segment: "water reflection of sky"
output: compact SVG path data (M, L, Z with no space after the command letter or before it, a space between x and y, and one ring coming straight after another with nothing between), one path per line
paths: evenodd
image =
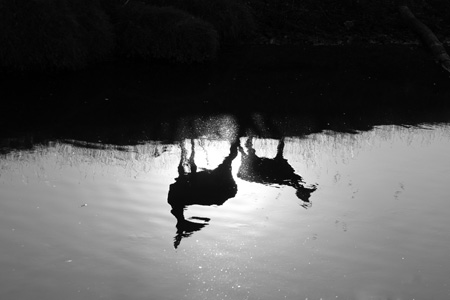
M183 241L177 250L172 249L176 220L170 213L167 197L169 186L176 178L181 151L178 145L150 142L134 146L87 147L78 143L56 142L28 151L11 152L0 158L0 240L2 247L0 258L0 295L6 299L62 298L71 299L107 298L112 299L175 299L337 299L442 299L450 294L448 278L449 221L450 131L447 125L431 125L424 128L385 126L357 134L320 133L301 138L285 138L284 156L307 183L318 183L318 189L311 196L312 208L304 210L292 187L264 185L235 178L238 188L237 195L220 206L188 206L186 216L210 217L209 225ZM199 168L216 168L228 153L229 143L222 140L196 139L196 162ZM276 155L278 141L273 139L254 139L256 155L272 158ZM237 158L232 167L235 175L239 162Z

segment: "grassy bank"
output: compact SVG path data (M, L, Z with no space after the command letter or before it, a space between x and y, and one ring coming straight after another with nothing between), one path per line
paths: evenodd
M0 68L7 70L20 71L66 69L75 69L84 67L96 60L111 56L114 46L114 38L113 29L108 17L98 1L92 0L24 1L0 0Z
M166 59L184 63L199 62L209 60L215 57L219 44L217 32L210 24L183 11L172 7L157 7L136 3L123 8L118 11L115 23L117 44L117 55L120 57L148 60L155 59Z
M209 61L215 58L221 42L232 43L249 36L254 28L254 19L247 6L237 1L228 0L194 1L167 1L77 0L32 0L26 1L0 0L0 72L64 70L76 70L98 61L131 59L151 63L155 59L162 59L179 63L188 63Z
M276 43L284 44L309 42L314 44L374 43L410 42L416 38L402 22L399 17L396 0L379 0L375 1L365 0L271 0L262 1L258 0L248 0L249 5L253 10L259 26L259 35L263 41L271 40ZM450 38L450 23L446 20L450 20L450 2L438 0L412 0L408 2L413 12L443 40Z
M108 60L138 60L150 65L157 59L181 63L195 63L213 60L223 45L236 44L358 44L411 42L417 38L405 27L398 15L395 0L370 1L366 0L30 0L26 1L0 0L0 72L69 70L80 69L97 62ZM410 0L410 6L419 19L426 23L443 41L447 41L450 33L450 2L437 0Z

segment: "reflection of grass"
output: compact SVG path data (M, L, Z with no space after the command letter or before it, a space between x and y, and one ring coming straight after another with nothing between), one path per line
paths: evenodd
M284 150L285 158L292 162L301 162L306 168L313 169L317 168L320 164L325 165L333 165L337 163L348 164L351 160L355 159L366 151L373 151L377 149L381 149L383 145L411 147L419 148L431 145L441 139L450 139L450 133L447 125L415 126L407 127L392 125L390 126L379 126L369 131L356 134L340 133L329 131L308 135L307 138L295 138L286 139L285 152Z
M108 166L108 167L125 170L131 176L136 176L143 175L149 172L165 173L169 172L176 172L180 157L180 151L179 147L169 144L163 144L152 141L142 145L124 146L76 141L67 141L65 142L51 142L45 145L35 145L32 149L26 150L19 150L4 154L0 154L0 160L5 161L19 163L15 166L21 166L27 168L30 164L41 161L43 166L55 166L59 168L70 166L84 171L89 169L89 167L99 167L98 171ZM20 167L16 173L20 174Z
M318 173L332 171L322 166L333 166L337 163L345 165L368 151L375 151L387 145L399 147L425 148L434 144L450 140L449 125L433 125L429 127L380 126L370 131L354 134L326 132L313 134L303 137L296 137L286 138L283 154L285 159L303 176L307 182L311 180L311 172ZM44 145L35 146L30 145L29 149L0 153L0 159L4 161L18 162L23 166L27 167L30 162L40 160L49 159L59 167L70 165L78 167L96 164L103 166L113 166L125 169L132 174L144 174L150 172L175 172L181 156L181 151L178 145L150 141L143 144L122 146L69 140L64 142L54 142ZM199 168L213 168L220 164L228 153L229 141L200 138L195 140L196 162ZM272 139L254 138L253 143L258 156L273 158L277 150L278 140ZM20 149L26 147L17 147L17 141L8 146L4 140L3 147L11 149ZM10 170L9 164L3 164L5 171ZM240 143L245 143L246 138L242 138Z

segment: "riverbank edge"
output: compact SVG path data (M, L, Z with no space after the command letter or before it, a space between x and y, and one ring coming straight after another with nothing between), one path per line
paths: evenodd
M96 65L85 70L44 75L40 74L13 77L4 76L1 81L2 101L6 114L0 123L0 136L8 137L40 132L45 136L115 142L115 132L121 131L126 140L138 140L142 135L135 132L153 125L173 122L190 115L199 115L259 113L270 117L275 115L314 120L317 125L314 131L327 129L347 131L369 128L374 125L391 123L414 124L422 122L447 121L450 95L449 78L433 60L425 48L419 45L406 44L373 45L359 44L340 46L278 45L245 45L223 48L218 59L208 64L179 65L160 61L150 66L137 62L113 62ZM147 136L158 137L147 132Z

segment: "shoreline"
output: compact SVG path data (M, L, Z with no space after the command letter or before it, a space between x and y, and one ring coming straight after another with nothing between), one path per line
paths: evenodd
M223 49L220 58L212 63L193 65L175 65L161 62L150 67L138 63L125 63L103 64L80 71L31 77L4 78L1 82L1 97L7 116L0 121L0 137L18 136L32 132L42 132L45 136L63 138L77 137L88 140L96 140L94 132L103 132L101 140L114 142L114 131L129 131L130 137L142 128L150 128L155 124L175 122L181 118L194 115L241 114L257 113L270 117L287 116L291 118L312 119L317 125L314 130L339 130L344 131L359 130L383 123L420 123L428 120L449 121L450 94L449 77L437 66L422 46L397 45L305 46L252 45Z

